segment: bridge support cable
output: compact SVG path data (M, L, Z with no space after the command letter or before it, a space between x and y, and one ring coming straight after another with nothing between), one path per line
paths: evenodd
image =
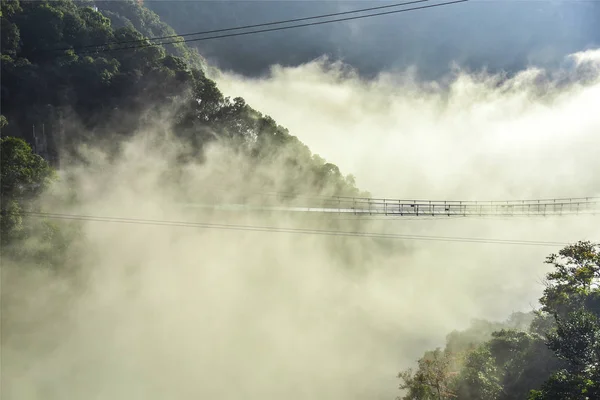
M396 217L458 217L511 216L527 217L584 214L600 214L600 198L595 197L575 198L501 201L484 201L412 200L336 197L328 199L316 199L310 200L299 198L289 200L282 204L262 201L257 203L250 202L242 204L183 204L184 207L212 208L218 210L261 211L277 211L297 213L334 213L342 215Z

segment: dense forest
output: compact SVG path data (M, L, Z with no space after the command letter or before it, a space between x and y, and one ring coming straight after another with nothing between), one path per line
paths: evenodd
M590 400L600 398L600 247L586 241L565 247L557 254L550 255L545 261L554 268L546 277L546 288L540 300L541 309L528 314L515 313L504 323L496 324L477 320L469 330L449 333L445 348L426 352L418 362L418 369L400 372L399 376L401 383L400 388L407 392L398 399L407 400L477 399L502 400L524 399L535 400Z
M225 97L203 71L205 63L199 54L182 43L159 46L151 43L147 37L173 36L175 32L154 13L137 1L100 2L63 0L51 1L2 0L1 5L1 109L0 124L2 139L2 247L24 257L25 247L16 245L35 233L43 232L44 245L30 248L43 255L32 258L60 266L59 252L50 252L51 248L60 248L68 241L54 223L25 220L23 212L35 210L35 199L56 180L58 167L69 168L63 160L78 160L78 149L83 145L99 146L118 154L122 143L141 131L150 130L158 137L176 139L184 144L178 155L179 164L202 163L204 150L210 143L219 143L246 157L247 169L238 172L252 178L260 186L253 189L266 193L277 188L288 201L298 195L319 195L354 196L363 194L356 187L352 176L343 176L337 166L325 161L273 120L250 107L243 99ZM278 170L278 177L255 173L263 167ZM165 131L164 135L157 134L156 129Z
M199 54L182 43L160 46L151 44L146 38L174 35L174 31L159 19L157 15L136 1L102 2L61 0L57 1L34 1L2 0L2 135L23 138L54 165L60 160L60 152L68 152L82 143L108 143L116 145L137 130L154 122L148 116L168 113L165 129L187 144L185 157L199 160L207 143L224 142L253 158L257 165L278 161L289 178L288 190L331 195L358 195L353 178L343 176L336 166L311 153L309 149L271 118L253 109L241 98L225 97L203 71L205 63ZM269 190L269 182L264 182L265 190Z
M65 154L76 154L79 145L101 143L118 151L121 141L156 122L152 115L167 115L164 129L187 145L180 161L203 159L203 152L210 143L223 142L254 161L250 169L241 172L249 175L263 164L276 164L286 178L285 189L289 193L347 196L361 195L351 176L344 177L336 166L311 153L309 149L271 118L253 109L242 98L226 98L202 70L207 66L202 56L182 43L162 47L150 44L148 37L175 35L174 31L149 9L135 1L103 2L62 0L34 1L2 0L1 17L2 61L1 104L1 187L0 242L3 258L52 270L70 265L68 248L78 245L78 225L58 225L43 219L24 218L40 209L39 196L56 182ZM531 400L600 399L600 246L586 241L566 247L546 260L554 268L547 276L545 292L540 300L541 309L529 314L515 313L504 323L477 321L469 330L448 334L446 347L426 352L415 369L399 373L403 400L480 399L484 400L527 399ZM274 182L265 181L262 190L282 187Z

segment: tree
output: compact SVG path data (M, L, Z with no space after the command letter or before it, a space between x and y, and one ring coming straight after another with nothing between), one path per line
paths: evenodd
M452 332L447 338L445 353L465 351L464 363L459 356L452 360L458 364L459 375L447 383L450 392L462 400L515 400L527 398L531 400L583 400L600 399L600 245L589 242L579 242L564 248L557 254L550 255L545 262L554 265L554 270L546 275L547 286L541 299L541 310L530 314L514 313L505 324L496 324L477 320L470 329L463 332ZM401 388L408 390L405 400L436 399L433 389L440 375L431 372L433 366L444 366L438 362L430 365L421 360L416 374L410 371L399 374L404 382ZM528 321L531 325L525 330Z
M444 400L453 398L455 396L452 390L452 380L454 375L451 370L452 358L451 354L438 348L434 351L427 354L418 361L418 368L415 373L410 369L399 374L398 376L402 381L399 389L408 391L401 399L404 400Z
M566 247L557 254L550 255L546 262L554 266L555 270L547 275L547 286L541 299L542 310L554 319L555 327L548 335L547 345L564 364L564 367L555 373L543 384L541 390L531 392L530 399L541 400L568 399L596 399L600 397L600 249L598 244L584 241Z
M174 136L187 142L179 161L202 161L202 152L211 141L218 140L249 156L257 170L262 165L281 166L280 180L266 183L281 190L336 196L353 196L359 193L352 179L346 179L335 165L326 163L323 159L313 158L309 149L271 118L253 109L240 97L228 98L223 95L214 81L208 79L203 71L193 67L199 64L185 42L167 46L149 45L148 36L168 36L176 33L155 14L135 1L101 2L63 0L26 2L19 3L3 0L2 5L1 110L11 123L2 133L32 141L32 126L45 126L50 154L59 154L58 145L67 153L83 142L104 141L118 148L118 137L125 138L145 124L143 116L156 115L156 111L172 111L174 116L170 126ZM66 116L72 116L78 123L78 127L59 123ZM116 51L115 41L131 42L132 47ZM134 47L134 43L146 44Z
M558 318L564 317L571 312L584 308L600 317L600 250L597 244L586 241L567 246L557 254L552 254L547 258L546 263L554 265L555 270L547 275L547 286L541 299L542 311Z
M20 32L16 24L13 23L4 17L0 17L0 39L1 47L0 47L2 54L11 56L15 56L19 48Z
M64 12L50 4L50 2L41 2L37 3L25 2L23 4L24 12L20 13L16 19L19 28L22 41L21 49L23 56L33 62L46 62L55 56L51 52L58 47L63 47L64 30Z
M546 345L542 337L530 332L504 329L492 334L492 339L485 345L489 348L497 370L501 391L498 396L498 400L518 400L526 398L532 388L539 388L560 366L560 362L553 353Z
M33 200L46 189L55 177L55 173L45 160L32 152L31 147L21 139L10 137L0 139L1 188L0 193L1 202L0 221L0 232L3 244L8 243L22 231L22 213Z
M600 398L600 322L597 316L585 310L578 310L563 318L558 318L556 331L549 334L548 346L558 357L566 363L565 367L552 375L543 385L541 390L532 393L531 399L540 400L569 399L579 399L584 400Z
M463 399L471 399L494 400L499 399L502 388L500 383L501 373L493 356L488 345L483 345L468 354L465 364L457 378L456 387L456 393L458 398Z

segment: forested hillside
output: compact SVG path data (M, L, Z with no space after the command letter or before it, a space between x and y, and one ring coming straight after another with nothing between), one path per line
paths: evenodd
M588 400L600 398L600 247L588 242L580 242L549 256L546 262L554 267L546 278L546 288L540 302L542 309L530 314L514 313L506 323L500 324L478 321L469 329L463 332L454 332L448 335L445 348L427 352L418 362L418 369L400 372L401 388L406 391L401 400L447 400L451 399L472 400L516 400L520 399L539 400Z
M250 107L243 99L225 97L201 69L204 63L200 55L182 43L165 46L148 45L147 37L173 35L174 31L159 19L157 15L136 1L100 2L63 0L53 1L34 1L2 0L2 136L22 137L53 164L59 161L59 153L71 150L78 144L103 142L115 145L146 124L156 125L157 115L166 115L160 121L164 128L187 143L186 158L200 160L206 144L215 141L226 142L254 159L257 164L277 160L289 178L288 190L337 195L358 195L353 179L344 177L336 166L311 153L309 149L271 118Z

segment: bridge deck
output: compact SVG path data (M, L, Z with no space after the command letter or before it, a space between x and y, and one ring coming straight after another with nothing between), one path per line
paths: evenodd
M339 197L306 201L286 206L271 204L220 204L216 205L198 204L186 204L187 207L211 208L216 210L257 211L305 212L316 213L332 213L362 215L380 215L393 217L412 216L488 216L493 215L516 216L532 216L581 214L585 213L589 214L600 213L600 198L581 198L538 200L501 201L444 201L422 200L408 200L349 198Z

